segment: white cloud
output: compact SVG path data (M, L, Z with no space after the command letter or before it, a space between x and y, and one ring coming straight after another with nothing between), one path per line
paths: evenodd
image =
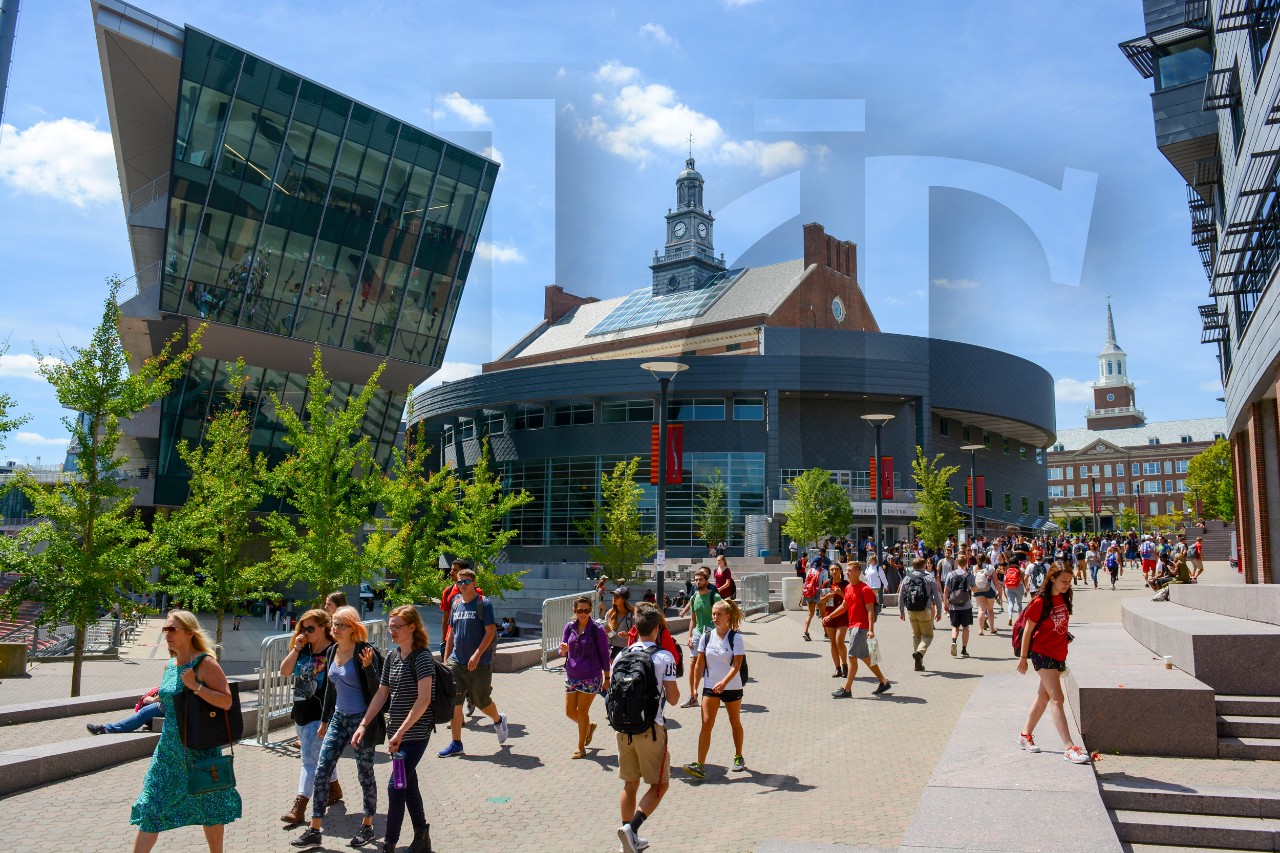
M49 196L81 207L121 200L111 135L87 122L69 118L36 123L24 131L5 124L0 141L0 180L21 192Z
M44 379L38 372L39 363L35 355L28 354L19 354L0 357L0 377L15 379L26 379L44 381ZM46 357L42 362L47 365L56 364L60 360Z
M1067 378L1055 380L1055 391L1057 403L1070 403L1093 402L1093 389L1090 382Z
M434 120L441 120L451 115L461 119L472 127L482 127L491 125L492 121L482 105L466 99L460 93L454 92L442 96L436 99L437 106L433 114Z
M623 65L615 59L602 66L596 73L596 77L604 82L619 86L631 83L640 77L639 69Z
M51 438L43 436L37 433L28 431L20 431L14 435L14 441L19 443L44 447L56 447L65 450L70 441L69 436Z
M499 245L486 241L479 241L476 250L476 255L483 260L491 261L495 263L509 263L522 262L526 259L517 247L508 245Z
M748 140L740 142L727 141L721 146L720 154L723 161L733 165L746 164L756 164L763 173L775 173L795 170L803 165L806 153L803 147L792 141L784 141L769 143L753 140Z
M930 283L934 286L952 290L961 290L974 289L980 287L980 283L976 280L963 278L959 279L943 278L933 278Z
M662 46L674 49L678 49L680 44L668 33L662 25L650 22L643 24L639 31L639 36L650 38L658 44Z
M501 151L494 146L491 145L484 148L481 152L482 155L496 162L501 165L505 163L504 157Z

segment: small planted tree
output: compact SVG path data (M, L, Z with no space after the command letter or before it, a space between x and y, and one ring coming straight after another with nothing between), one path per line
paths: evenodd
M941 466L944 454L939 454L931 460L926 457L922 447L916 446L916 459L912 463L913 478L917 487L918 516L916 526L927 547L937 550L943 547L948 537L954 535L964 522L960 507L953 498L949 479L959 471L959 466Z
M695 514L695 520L701 537L707 542L708 546L714 546L719 542L728 540L732 521L728 503L728 490L719 469L715 469L709 482L704 485Z
M604 575L621 583L632 583L639 579L639 567L656 552L657 539L655 535L642 532L639 505L644 489L634 481L640 458L635 456L631 460L617 462L612 473L601 473L601 501L597 502L591 515L586 519L577 519L574 524L588 543L586 550L589 558L599 564Z
M1189 461L1188 466L1186 484L1192 499L1200 501L1202 518L1219 519L1228 522L1234 520L1235 504L1234 495L1235 491L1231 457L1230 441L1221 438Z
M25 600L44 605L37 622L48 627L70 624L75 632L70 694L79 696L87 630L103 611L128 602L127 592L144 587L151 560L146 527L131 507L136 490L126 486L128 459L116 455L124 422L164 396L198 348L203 326L195 332L179 355L172 354L183 336L177 333L133 374L119 335L117 297L122 282L112 277L102 316L87 347L72 347L64 360L45 359L38 351L40 374L53 386L58 402L79 416L62 418L71 436L70 453L74 456L76 471L53 485L41 484L21 472L15 480L31 503L38 522L21 530L12 548L6 550L6 567L23 575L0 599L0 609L13 614Z
M516 528L502 529L502 522L511 511L532 501L534 497L526 491L510 492L505 490L498 474L491 470L492 456L486 437L479 459L473 467L470 479L458 481L457 500L454 506L451 524L442 537L446 551L469 562L476 572L478 584L489 594L496 594L501 598L504 591L522 589L521 573L498 574L497 569L500 553L519 532Z
M817 467L806 471L791 480L788 485L791 496L791 505L781 532L803 545L817 542L826 535L846 532L852 523L852 510L848 496L838 485L831 480L830 472Z
M1139 526L1139 518L1138 513L1131 507L1125 506L1120 509L1117 521L1119 529L1123 531L1136 531Z
M251 534L251 513L258 509L266 493L267 462L263 454L250 454L251 423L249 414L241 406L244 381L244 360L238 360L230 375L231 390L220 404L221 408L208 422L202 445L192 446L185 441L178 445L179 454L191 473L189 499L166 519L158 520L154 538L166 548L162 584L176 601L183 601L190 609L212 609L216 618L216 643L222 643L224 615L244 599L258 595L275 581L268 564L245 560L241 551Z
M315 349L303 416L271 394L271 401L285 430L284 440L294 452L268 472L268 489L292 506L296 519L277 512L266 518L265 526L272 541L272 557L282 578L300 580L311 586L314 601L344 585L355 584L371 575L357 540L365 524L369 523L382 486L382 475L375 463L369 437L360 430L368 407L378 388L377 382L386 364L377 368L358 394L349 396L342 406L334 402L331 379L324 373L321 352Z

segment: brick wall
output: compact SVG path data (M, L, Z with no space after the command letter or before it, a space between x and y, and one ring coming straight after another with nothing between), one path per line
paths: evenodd
M816 222L803 226L805 272L796 288L768 318L766 324L779 327L880 331L877 323L857 281L856 244L826 235L824 227ZM845 307L845 318L837 323L832 308L833 299L839 295Z
M1247 582L1257 583L1256 565L1252 553L1252 534L1253 520L1248 510L1248 498L1249 482L1247 462L1248 446L1248 431L1239 431L1231 438L1233 473L1235 488L1236 519L1241 563L1241 567Z
M544 320L549 323L554 323L563 317L575 307L599 301L598 297L583 297L568 293L562 287L553 284L546 287L544 293Z

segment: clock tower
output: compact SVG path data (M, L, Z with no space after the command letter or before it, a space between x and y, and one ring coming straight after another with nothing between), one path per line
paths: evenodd
M665 217L666 233L665 253L660 257L656 251L651 268L653 275L652 293L657 296L697 289L707 278L725 269L723 254L718 260L714 252L713 237L714 218L703 206L704 179L696 170L694 158L690 156L686 161L685 168L676 179L676 207L668 211Z
M1086 429L1099 430L1141 426L1145 424L1145 414L1136 407L1135 389L1127 374L1127 356L1117 343L1111 304L1107 305L1107 342L1098 357L1098 379L1093 383L1094 405L1086 414Z

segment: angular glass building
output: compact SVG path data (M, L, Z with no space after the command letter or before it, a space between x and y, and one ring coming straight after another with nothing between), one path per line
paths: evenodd
M200 355L168 399L130 424L125 452L134 460L142 504L176 505L186 497L185 472L175 446L182 439L199 441L206 420L227 393L228 365L244 357L255 427L251 447L278 459L286 453L268 392L297 409L303 404L312 351L320 346L340 404L385 360L389 364L364 426L380 462L386 462L400 423L406 388L427 378L441 365L499 165L195 29L175 26L117 0L94 0L92 5L137 281L121 298L124 345L138 362L154 353L169 335L209 323Z

